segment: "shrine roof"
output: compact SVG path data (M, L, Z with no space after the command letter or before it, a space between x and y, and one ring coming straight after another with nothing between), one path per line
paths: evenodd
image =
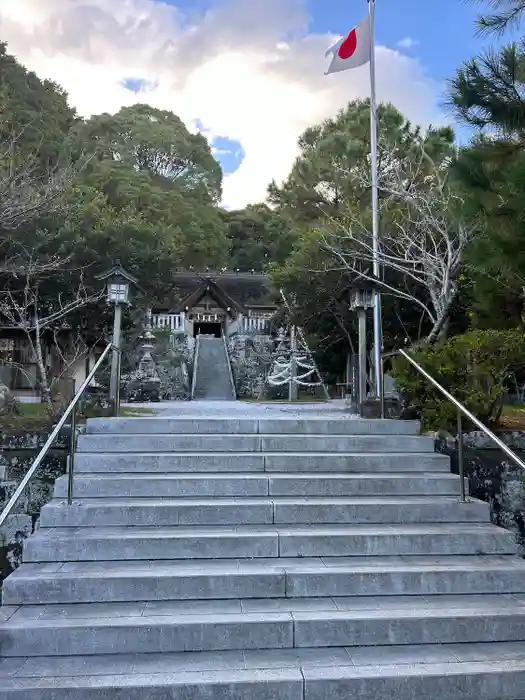
M155 310L183 310L186 306L190 307L198 303L207 287L209 287L219 304L225 308L229 306L241 313L248 308L252 308L256 306L274 308L270 301L272 295L271 280L265 275L261 273L253 273L212 271L197 272L193 271L175 272L173 276L174 282L173 292L168 297L154 305Z

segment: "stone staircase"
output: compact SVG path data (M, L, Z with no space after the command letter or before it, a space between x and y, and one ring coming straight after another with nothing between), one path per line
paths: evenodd
M42 509L40 530L25 542L25 563L4 582L0 651L0 700L435 700L525 700L525 562L516 557L513 534L490 524L488 506L478 501L458 503L459 478L449 473L448 458L434 453L432 439L418 436L416 423L329 418L191 418L93 419L80 439L76 459L75 504L66 506L67 478L57 480L54 500Z
M231 376L231 371L226 346L223 338L217 338L202 336L199 338L198 353L196 360L196 383L193 398L203 400L235 400L235 396Z

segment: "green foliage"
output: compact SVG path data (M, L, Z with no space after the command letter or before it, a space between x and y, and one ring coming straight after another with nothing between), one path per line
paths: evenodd
M55 166L59 158L66 136L76 120L76 112L67 104L67 96L63 89L50 81L42 81L33 73L28 71L12 56L8 54L6 44L0 42L0 103L2 107L0 115L0 142L4 144L13 143L12 153L17 164L30 157L35 159L39 170L43 173Z
M483 422L489 425L497 424L500 417L506 392L516 381L522 382L525 375L525 335L519 331L473 331L454 337L439 345L412 350L411 355L437 382ZM422 420L423 426L428 430L446 429L455 431L457 411L451 403L403 357L398 357L393 361L392 372L407 409Z
M84 150L94 148L99 159L119 164L130 170L148 174L153 180L169 189L169 185L176 185L180 192L191 193L197 198L208 197L216 203L221 197L222 173L220 166L213 157L208 142L202 134L190 134L178 116L168 111L159 110L144 104L123 108L115 115L104 114L96 116L81 124L72 135L72 140L77 149Z
M525 253L523 224L525 216L525 153L523 148L525 132L525 102L522 97L525 84L525 43L509 44L498 52L491 52L467 62L457 73L450 85L450 103L461 120L483 131L472 139L471 143L460 151L452 166L452 175L463 190L466 204L472 216L481 215L486 225L477 235L468 249L466 261L470 280L470 318L473 325L478 327L512 328L523 327L524 314L523 283L525 279ZM490 130L490 136L483 135L486 130ZM500 10L504 5L495 2Z
M370 146L370 100L358 100L352 102L334 118L328 119L321 124L307 129L299 139L300 154L283 186L279 188L274 181L269 187L269 200L295 221L316 222L328 216L337 217L347 209L349 200L361 208L369 208L370 200L369 186L351 175L356 172L369 172ZM428 153L433 157L449 148L454 136L450 129L430 129L425 135L419 127L414 127L392 104L380 104L377 110L380 139L396 156L403 157L416 144L423 142Z
M85 153L94 147L96 156L90 163L70 195L72 204L71 212L59 228L59 236L64 250L72 251L79 264L90 265L99 260L101 250L111 251L112 258L120 258L124 265L141 280L148 291L162 295L171 284L171 276L175 268L192 266L201 269L207 264L222 265L227 259L228 244L220 214L216 205L221 193L222 173L204 136L190 134L176 115L143 105L121 109L116 115L100 115L76 126L69 139L76 153Z
M498 52L490 51L465 63L457 72L456 76L450 81L449 102L461 120L477 128L489 127L508 138L522 133L525 127L525 113L522 87L525 80L525 43L521 42L505 46Z
M520 25L525 9L525 0L484 0L484 4L490 8L492 12L482 14L478 17L477 24L479 34L485 34L490 33L501 34L510 28L514 28ZM473 1L480 2L478 0Z
M259 272L264 271L269 263L284 263L292 251L296 235L288 220L279 213L262 204L248 206L242 210L221 212L226 229L226 235L229 241L230 251L230 267L242 271L254 270Z

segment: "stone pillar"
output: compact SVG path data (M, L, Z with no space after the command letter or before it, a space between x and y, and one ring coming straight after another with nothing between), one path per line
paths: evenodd
M143 335L141 335L141 348L140 346L141 356L138 366L138 382L139 380L142 395L151 401L160 401L160 379L158 375L155 363L151 353L154 348L155 337L152 331L152 313L150 308L146 313Z

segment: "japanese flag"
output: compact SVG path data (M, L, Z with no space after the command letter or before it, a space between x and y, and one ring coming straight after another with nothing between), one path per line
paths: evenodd
M370 16L366 18L346 36L342 38L326 52L326 56L332 55L332 60L326 75L351 69L364 65L370 61L371 43Z

